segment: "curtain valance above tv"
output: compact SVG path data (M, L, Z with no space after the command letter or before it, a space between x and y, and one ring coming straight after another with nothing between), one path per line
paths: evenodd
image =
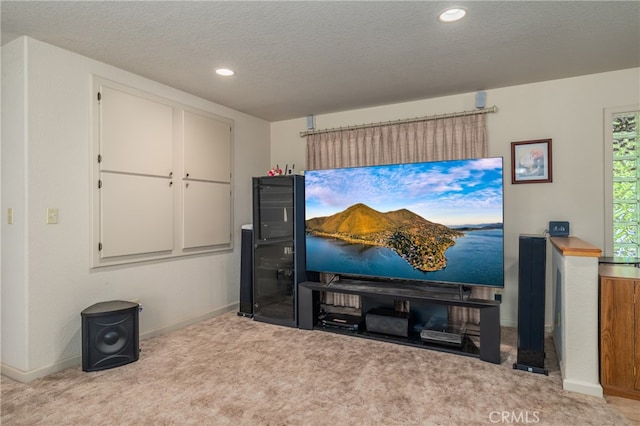
M489 108L477 109L474 110L458 112L432 115L427 116L381 122L364 124L334 128L317 130L311 130L300 132L300 137L305 137L311 135L339 131L346 131L370 128L396 125L435 120L439 119L459 117L482 114L493 113L497 112L497 107L495 105Z

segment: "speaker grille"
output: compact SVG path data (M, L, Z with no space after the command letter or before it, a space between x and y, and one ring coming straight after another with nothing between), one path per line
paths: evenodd
M517 364L521 364L539 368L544 368L545 355L544 350L545 285L546 263L546 238L541 236L534 236L520 235L519 240L518 283L518 345Z
M100 303L85 309L82 313L82 329L83 341L82 360L84 371L93 371L102 370L119 366L138 360L139 354L138 317L139 305L131 302L113 301Z
M121 325L116 327L111 327L105 328L99 331L96 337L95 344L96 349L103 354L110 355L118 352L126 346L128 339L128 334L127 329Z

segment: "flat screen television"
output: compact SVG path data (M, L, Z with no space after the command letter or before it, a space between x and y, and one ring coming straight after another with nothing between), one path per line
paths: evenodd
M344 278L386 280L458 285L504 286L503 179L503 158L486 158L305 171L305 234L307 271L334 274Z

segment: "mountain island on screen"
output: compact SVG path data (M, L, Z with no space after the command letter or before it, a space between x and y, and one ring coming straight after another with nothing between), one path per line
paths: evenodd
M471 285L503 286L503 181L502 158L479 159L307 171L305 177L306 250L307 270L338 274L351 277L400 279Z

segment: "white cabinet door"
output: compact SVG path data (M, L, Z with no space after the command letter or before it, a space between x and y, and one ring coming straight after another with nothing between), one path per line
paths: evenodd
M183 181L183 232L184 238L183 245L184 249L227 244L231 243L231 203L230 184L224 183L196 181Z
M230 182L231 164L231 127L228 123L188 111L183 111L184 139L184 169L186 178L222 182Z
M168 176L173 170L173 108L167 105L117 90L109 87L101 86L100 115L100 139L101 171L113 171L161 176Z
M232 204L232 137L233 121L159 96L96 77L93 86L96 104L93 112L92 155L96 161L93 165L92 178L101 181L101 189L96 184L93 198L92 267L103 266L226 250L233 247Z
M102 258L168 251L173 250L173 189L169 179L163 178L109 173L101 173L100 204L100 240L102 247L100 254Z

